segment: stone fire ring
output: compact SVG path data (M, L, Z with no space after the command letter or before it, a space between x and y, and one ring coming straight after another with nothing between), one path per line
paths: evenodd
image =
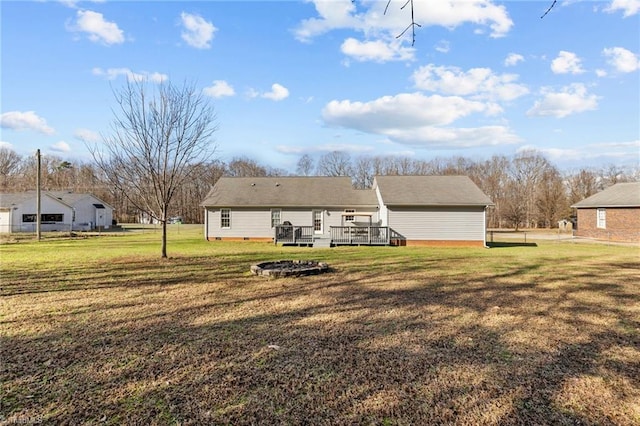
M328 271L329 267L327 263L307 260L281 260L277 261L272 261L253 264L250 269L252 273L259 276L272 277L276 278L281 277L293 276L312 275L323 273Z

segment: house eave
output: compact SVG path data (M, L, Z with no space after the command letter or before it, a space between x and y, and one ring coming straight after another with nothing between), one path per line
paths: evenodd
M640 208L640 205L636 204L599 204L587 205L583 205L575 204L577 205L572 205L569 207L578 209L581 208Z

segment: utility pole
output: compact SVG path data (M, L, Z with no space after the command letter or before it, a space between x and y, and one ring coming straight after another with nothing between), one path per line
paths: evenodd
M36 194L37 192L36 208L37 212L36 213L36 228L37 240L40 241L41 239L41 156L40 149L37 149L36 155L37 159L37 189Z

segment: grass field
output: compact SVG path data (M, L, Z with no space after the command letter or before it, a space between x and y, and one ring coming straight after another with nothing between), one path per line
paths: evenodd
M365 247L323 249L285 248L263 243L205 242L200 227L171 226L168 245L169 259L160 259L159 232L147 229L85 238L48 238L40 242L25 240L0 245L1 278L0 287L0 424L25 423L64 424L323 424L408 425L421 424L601 424L640 425L640 252L638 248L539 240L524 246L510 241L492 249ZM311 259L329 262L332 273L302 278L268 279L249 274L251 262L280 259Z

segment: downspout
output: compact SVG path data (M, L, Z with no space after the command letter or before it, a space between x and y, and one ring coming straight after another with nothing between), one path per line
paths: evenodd
M487 230L487 224L486 213L488 206L485 206L483 212L483 219L484 237L483 235L484 241L484 248L490 248L487 244L487 238L486 240Z
M208 230L209 232L208 223L208 210L206 206L203 206L204 212L204 228L205 240L208 241L209 241Z

